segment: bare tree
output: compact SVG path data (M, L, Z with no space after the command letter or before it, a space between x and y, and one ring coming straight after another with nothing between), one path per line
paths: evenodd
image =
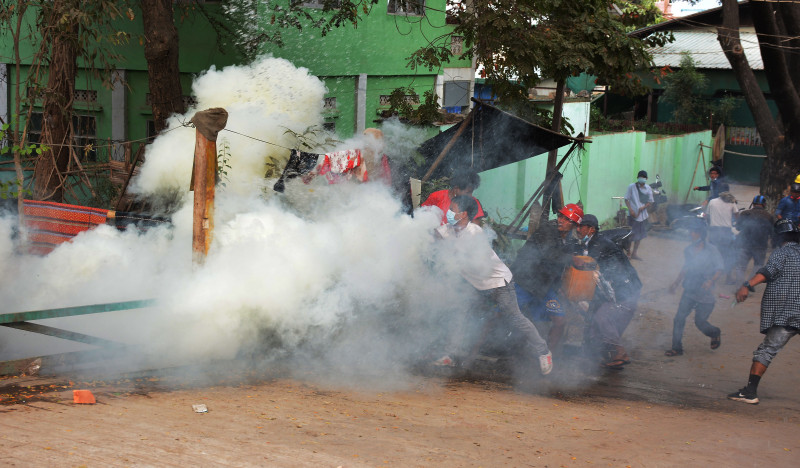
M151 103L156 132L160 132L166 125L166 119L173 114L186 112L180 80L179 60L179 41L177 29L174 22L173 0L141 0L142 20L144 28L144 41L145 57L147 62Z
M767 155L761 174L761 193L773 200L780 198L788 185L800 171L800 82L797 78L800 74L800 2L778 2L756 1L749 3L753 24L756 31L768 86L778 110L778 116L774 117L744 53L739 34L740 18L740 6L736 0L722 0L723 21L718 30L718 40L733 69L759 132Z

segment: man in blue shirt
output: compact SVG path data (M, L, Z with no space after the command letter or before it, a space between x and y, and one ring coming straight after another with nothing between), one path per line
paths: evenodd
M790 194L779 201L775 214L778 219L789 219L796 224L800 221L800 183L795 182L790 185Z

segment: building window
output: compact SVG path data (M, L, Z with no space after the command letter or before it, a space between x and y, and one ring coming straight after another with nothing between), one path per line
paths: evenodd
M97 103L97 91L91 90L85 90L75 89L73 92L73 101L77 103ZM33 87L29 87L27 90L28 96L39 100L43 98L44 90L42 89L37 89Z
M323 124L323 128L324 130L329 132L334 133L336 132L336 126L335 122L326 122L324 123Z
M464 36L451 36L451 42L450 47L452 55L461 55L463 52Z
M183 95L182 98L184 106L187 109L193 106L197 105L197 99L193 96L187 95ZM152 96L151 92L146 94L145 105L152 107Z
M146 122L146 136L148 140L148 142L152 141L157 135L156 131L155 130L155 124L154 120L150 119L149 118Z
M424 16L424 0L388 0L388 13L393 14L413 16Z
M469 99L470 95L469 93L470 81L448 81L444 83L443 95L443 107L447 108L452 107L458 107L469 106Z
M420 103L419 95L405 95L406 102L412 105L419 105ZM379 106L391 106L391 95L381 95L379 99Z
M325 97L324 99L323 110L325 111L329 111L336 110L337 108L337 98L335 97Z
M73 149L81 161L96 162L97 158L96 144L97 144L96 120L94 116L86 115L72 115L73 144ZM41 143L42 139L43 117L43 113L32 113L28 128L28 139L30 143Z

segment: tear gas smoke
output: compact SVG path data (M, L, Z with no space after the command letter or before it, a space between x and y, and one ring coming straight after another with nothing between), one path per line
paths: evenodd
M401 204L382 183L328 185L321 177L306 185L297 178L288 182L284 195L274 195L270 188L274 182L263 179L265 161L270 157L286 158L288 150L222 131L229 144L231 170L225 187L218 187L213 245L203 266L191 265L192 203L188 190L194 145L194 129L178 128L195 110L170 120L170 131L157 138L146 154L146 162L134 184L138 194L149 196L178 191L184 204L172 215L172 225L141 232L121 232L106 226L82 233L43 258L13 253L12 219L2 217L0 249L4 265L0 290L8 312L153 298L158 305L148 309L48 320L47 324L144 347L143 365L154 366L248 357L264 362L276 356L295 356L297 367L358 384L357 376L372 376L386 388L406 381L409 364L421 358L451 330L451 313L462 313L470 304L453 261L465 254L446 251L430 234L439 223L440 213L422 210L413 218L401 213ZM296 143L286 128L298 133L320 122L324 87L320 81L282 59L264 58L250 66L207 71L193 84L199 108L223 107L230 113L227 128L290 148ZM413 132L394 122L385 128L385 152L399 158L409 158ZM0 335L0 360L46 354L38 342L35 349L26 348L13 333L28 333L4 329ZM350 148L372 144L360 136L340 146Z

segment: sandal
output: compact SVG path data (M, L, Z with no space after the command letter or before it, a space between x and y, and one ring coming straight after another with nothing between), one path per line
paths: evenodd
M622 369L624 365L630 362L631 361L626 361L622 359L617 359L604 363L604 367L615 369Z
M669 356L671 357L675 356L679 356L683 355L683 351L681 350L670 349L665 352L665 356Z
M714 350L720 347L721 343L721 333L716 336L711 338L710 347L713 351Z

